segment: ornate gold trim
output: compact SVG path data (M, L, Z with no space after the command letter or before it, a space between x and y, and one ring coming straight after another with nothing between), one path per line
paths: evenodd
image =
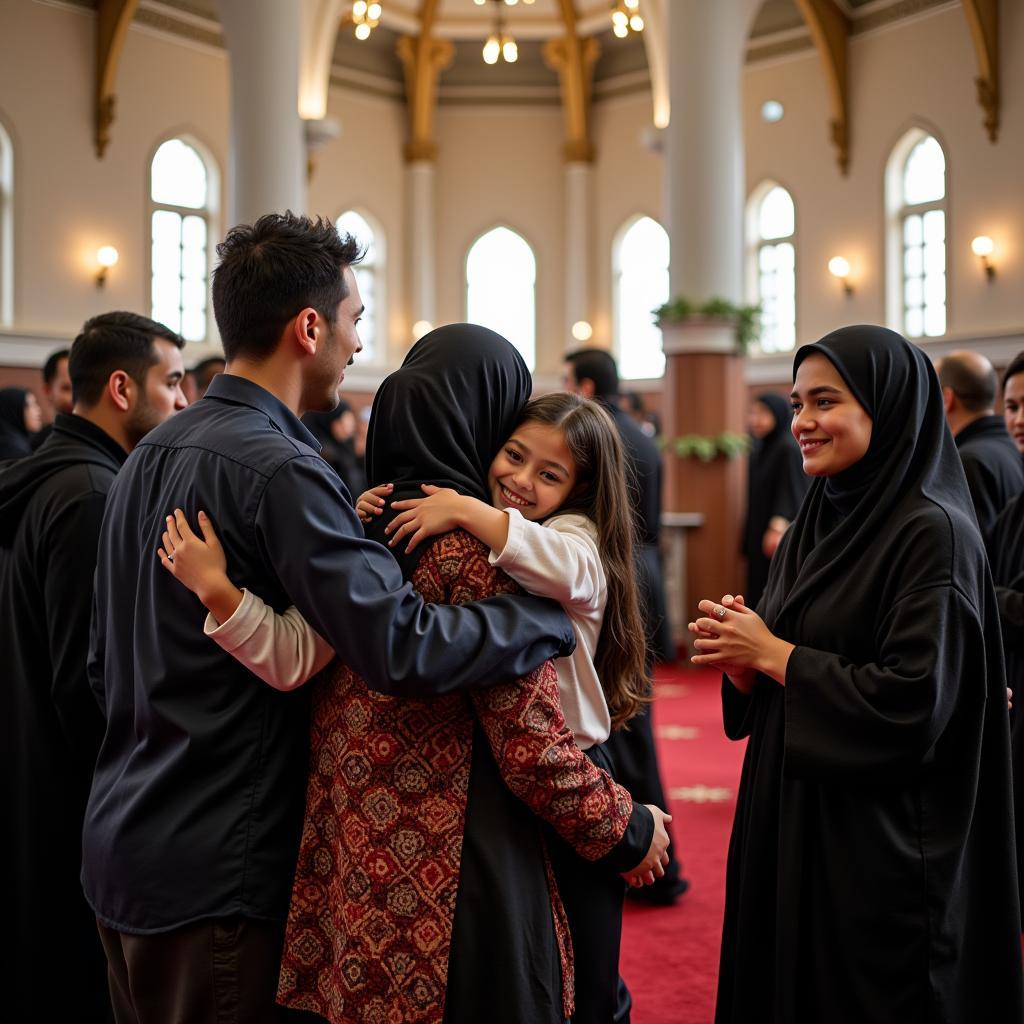
M102 158L110 141L112 124L115 118L116 97L114 91L118 65L127 32L138 5L138 0L99 0L97 11L96 34L97 48L95 107L95 135L94 142L98 159Z
M975 79L978 101L985 113L984 124L991 143L997 141L1000 124L999 49L999 0L963 0L963 7L970 29L979 69L979 76Z

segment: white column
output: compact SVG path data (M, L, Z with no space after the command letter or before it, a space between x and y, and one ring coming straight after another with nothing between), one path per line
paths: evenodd
M562 340L563 345L573 345L571 330L576 321L590 321L590 308L588 287L590 274L590 194L592 170L589 161L569 161L565 167L565 252L564 299L565 336Z
M409 327L423 320L437 327L436 315L435 184L435 164L428 160L414 160L408 164L407 174L408 180L410 219L409 224L410 293Z
M750 0L673 0L665 5L669 67L670 122L665 130L665 169L664 190L666 225L671 241L670 292L700 302L716 296L739 302L743 295L742 279L744 168L741 93L743 62L751 5Z
M231 96L230 223L251 223L264 213L285 211L304 212L306 201L306 155L303 128L298 109L301 6L280 0L217 0L230 58Z

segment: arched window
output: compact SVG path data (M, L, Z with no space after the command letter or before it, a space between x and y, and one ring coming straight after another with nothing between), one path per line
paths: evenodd
M13 321L13 276L14 272L13 229L13 204L14 170L13 147L10 139L0 121L0 325L10 325Z
M375 220L369 215L351 209L341 213L336 222L339 232L351 234L365 249L364 259L353 268L361 297L365 308L359 327L359 335L364 350L359 357L360 362L379 361L383 356L386 343L382 333L386 318L384 311L384 261L385 251L383 234Z
M216 180L211 161L204 159L195 145L181 138L173 138L159 145L150 167L151 233L151 303L152 317L178 332L188 341L203 341L207 336L209 315L207 302L210 260L209 245L211 212L216 208Z
M470 248L466 259L467 321L490 328L508 339L522 355L531 372L535 365L536 335L535 301L536 261L531 247L520 235L505 227L497 227L483 234Z
M946 333L946 160L941 146L935 138L920 128L908 132L894 148L887 168L886 189L888 216L888 313L890 322L909 337L940 336Z
M660 331L654 321L653 311L669 300L669 271L670 241L667 233L658 222L647 216L638 216L627 223L620 232L613 249L613 340L621 378L626 379L656 378L663 376L665 363Z
M754 301L761 306L761 323L760 350L765 353L788 351L795 347L796 335L795 226L795 209L792 197L786 189L773 182L765 182L752 194L747 210L748 276Z

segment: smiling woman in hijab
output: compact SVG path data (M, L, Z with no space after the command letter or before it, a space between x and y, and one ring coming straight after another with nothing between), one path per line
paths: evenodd
M748 511L743 537L742 551L747 561L747 583L743 596L750 608L756 608L763 592L772 558L785 531L795 517L807 488L808 480L802 470L800 452L789 429L792 416L790 400L774 393L762 393L752 402L748 423L754 442L748 465Z
M846 327L796 352L793 431L814 484L774 558L760 616L729 597L700 603L695 663L722 667L725 726L731 739L748 738L729 854L717 1013L717 1024L811 1022L881 1024L916 1021L1019 1023L1024 1017L1011 794L1008 720L997 607L962 468L945 423L938 380L922 352L884 327Z
M27 388L13 386L0 389L0 462L24 457L32 453L31 437L40 430L42 426L40 407L33 393Z
M645 857L654 830L651 814L580 753L562 717L555 669L549 661L517 683L428 700L398 699L373 693L343 665L314 692L311 763L303 837L293 889L278 1001L341 1022L401 1021L405 1024L559 1024L572 1014L574 974L565 914L544 846L543 821L584 857L615 872L629 871ZM366 462L372 480L394 483L393 498L421 497L422 482L450 487L490 503L485 477L494 454L513 431L533 384L523 359L505 339L482 327L454 324L428 333L411 349L401 369L387 378L374 399ZM464 531L454 531L408 553L392 548L407 577L428 602L459 603L517 589L508 576L488 562L489 549ZM384 528L395 514L390 508L368 528L368 536L385 542Z

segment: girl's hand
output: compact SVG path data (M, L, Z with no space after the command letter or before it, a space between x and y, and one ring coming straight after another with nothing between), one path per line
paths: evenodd
M652 814L655 826L650 846L644 859L632 869L621 874L631 887L637 888L654 883L655 879L664 876L664 868L669 863L668 848L670 841L667 831L666 825L672 821L672 816L653 804L645 805Z
M178 507L172 516L166 516L166 528L162 536L163 546L157 550L162 566L197 595L218 621L222 623L233 613L242 598L241 592L232 584L227 575L225 554L211 522L205 512L199 511L198 518L202 539L192 531L182 510Z
M442 488L429 484L424 484L420 487L428 497L392 502L392 508L401 512L386 528L385 533L392 536L388 544L392 548L405 537L411 535L405 550L409 554L422 540L451 531L461 525L461 514L467 498L451 488Z
M784 686L786 666L794 646L774 636L757 614L745 606L742 600L725 594L721 602L701 601L697 607L708 616L690 623L688 628L697 637L692 643L699 653L691 658L692 664L714 666L727 673L741 692L750 693L756 672L766 674Z
M361 494L357 500L355 506L359 518L364 525L370 523L374 516L382 515L385 505L385 499L393 490L393 484L389 483L371 488Z

